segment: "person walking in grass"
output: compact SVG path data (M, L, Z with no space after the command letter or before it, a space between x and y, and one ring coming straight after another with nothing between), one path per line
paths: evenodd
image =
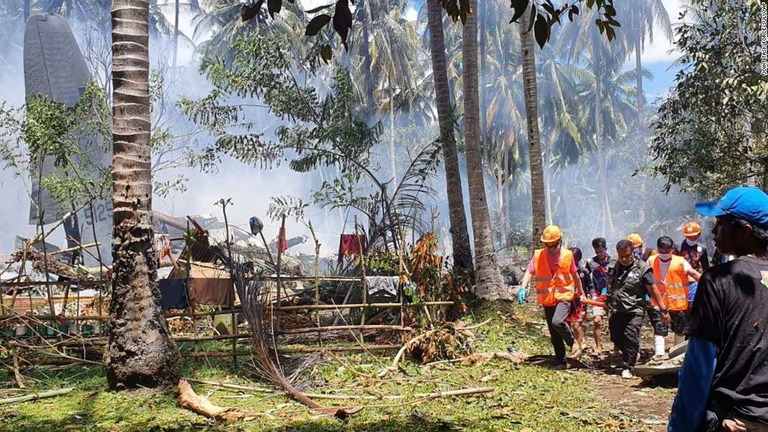
M582 302L580 297L574 296L571 305L571 312L565 321L570 325L576 342L583 351L585 344L585 336L584 323L586 316L586 307ZM588 270L581 261L583 256L581 249L577 247L568 248L572 252L576 265L578 274L582 284L582 290L586 293L591 291L591 278Z
M636 363L638 357L640 345L640 332L645 310L645 302L644 298L647 294L659 304L664 304L660 294L656 288L652 270L643 260L637 259L633 252L633 243L629 240L621 240L616 244L617 260L609 266L609 276L607 298L607 305L610 311L609 330L611 340L621 353L621 377L626 379L633 378L632 370ZM662 319L668 324L670 319L668 310L664 306L661 310Z
M571 311L571 304L574 299L583 296L583 289L572 252L562 247L562 231L557 225L550 225L544 229L541 238L544 248L536 249L521 282L522 287L527 287L533 277L538 303L543 307L558 368L568 368L565 345L570 346L572 358L579 358L582 352L580 346L576 343L572 332L566 320Z
M607 294L608 284L608 270L612 260L609 254L605 238L599 237L592 240L592 247L595 254L586 264L586 268L590 273L591 285L588 293L592 300L604 299ZM590 316L594 326L595 355L599 358L603 358L602 334L603 324L606 314L605 308L598 306L590 306L588 309L588 316Z

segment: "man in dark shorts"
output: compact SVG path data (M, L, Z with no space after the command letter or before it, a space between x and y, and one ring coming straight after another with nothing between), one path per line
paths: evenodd
M595 254L587 263L586 266L590 273L591 279L591 285L588 291L585 285L585 293L588 293L592 300L602 300L607 296L608 270L612 261L613 261L607 251L608 250L605 238L599 237L593 239L591 243ZM588 309L588 313L591 317L594 325L595 355L599 358L603 357L602 335L603 321L607 311L602 307L596 306L592 306Z
M737 187L729 191L716 203L697 204L696 209L701 215L717 217L717 222L713 230L715 245L724 254L735 254L737 259L709 268L701 277L695 299L685 330L689 338L685 359L679 375L679 385L668 422L668 431L746 431L761 432L768 431L768 305L768 196L762 190L752 187Z

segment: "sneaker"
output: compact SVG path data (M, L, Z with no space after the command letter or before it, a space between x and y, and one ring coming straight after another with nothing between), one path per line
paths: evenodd
M630 370L628 369L623 369L621 373L621 378L624 379L630 379L634 378L634 376Z

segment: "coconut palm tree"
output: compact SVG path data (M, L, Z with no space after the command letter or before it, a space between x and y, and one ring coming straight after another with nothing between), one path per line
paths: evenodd
M374 0L367 3L370 10L370 47L371 72L377 97L374 98L378 106L378 113L389 115L389 151L392 178L397 180L396 135L395 131L397 114L400 109L406 109L414 97L421 93L411 91L423 78L423 68L420 62L424 53L420 42L421 38L413 22L408 21L404 15L407 2L403 0L394 1L386 0Z
M432 64L432 74L435 84L435 93L443 154L445 161L445 166L451 237L452 235L454 269L465 274L471 274L473 270L473 265L463 198L461 176L458 157L458 151L454 134L453 122L450 103L451 97L446 66L445 47L441 7L436 1L427 2L428 26L430 37L430 49Z
M179 351L171 338L160 304L160 293L157 281L157 258L153 243L152 212L152 189L150 143L149 59L148 51L149 31L149 0L114 0L112 8L113 72L113 221L113 278L110 311L111 319L109 337L105 355L105 364L110 388L116 390L141 387L175 386L180 379L181 363Z
M475 293L482 298L494 299L500 297L503 286L497 263L494 247L484 181L484 172L480 141L480 125L479 110L477 22L475 15L468 15L463 28L463 41L462 45L463 57L464 119L470 204L475 250L475 270L476 278ZM470 0L471 9L476 10L478 0Z
M533 24L530 19L530 9L533 5L529 5L528 9L522 15L518 26L521 41L523 81L525 97L525 108L527 123L527 136L530 147L530 168L532 187L532 221L533 225L532 236L532 244L536 246L540 245L540 237L546 225L545 194L545 189L538 115L538 100L536 90L536 72L534 43Z
M668 11L661 0L638 0L630 2L620 2L616 4L617 14L620 18L622 23L621 31L625 33L634 51L635 57L635 73L637 93L637 127L639 132L643 130L641 116L645 106L645 99L643 89L643 82L642 53L646 40L653 42L655 24L661 31L663 37L670 41L674 39Z
M568 59L578 63L588 63L594 77L599 77L612 71L616 64L622 64L627 57L630 47L626 33L618 31L615 38L609 42L605 36L601 34L593 23L598 16L596 9L591 9L574 25L566 27L559 42L560 46ZM592 81L594 87L591 98L593 127L591 134L597 154L598 164L598 183L603 188L601 202L601 233L604 237L607 231L613 232L612 220L607 187L606 160L606 153L604 147L605 126L609 126L612 120L603 118L599 113L603 113L602 107L604 106L603 97L602 80L597 78Z

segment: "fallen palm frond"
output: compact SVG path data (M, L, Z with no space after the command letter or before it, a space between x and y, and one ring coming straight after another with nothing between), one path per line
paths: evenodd
M312 409L343 419L360 410L362 408L346 408L326 407L318 404L298 390L294 385L298 372L289 377L286 376L280 363L276 347L270 292L264 285L255 280L246 281L244 273L236 269L234 273L236 287L243 306L243 310L250 327L251 333L252 356L261 375L266 379L285 390L291 397Z
M391 366L379 372L378 377L382 378L389 372L396 371L399 363L404 354L407 353L415 360L419 361L423 364L433 363L439 361L448 361L456 359L460 355L464 355L471 354L472 350L468 342L468 336L472 334L463 328L457 327L452 323L447 323L441 327L425 332L414 337L406 342L400 349L396 355Z

